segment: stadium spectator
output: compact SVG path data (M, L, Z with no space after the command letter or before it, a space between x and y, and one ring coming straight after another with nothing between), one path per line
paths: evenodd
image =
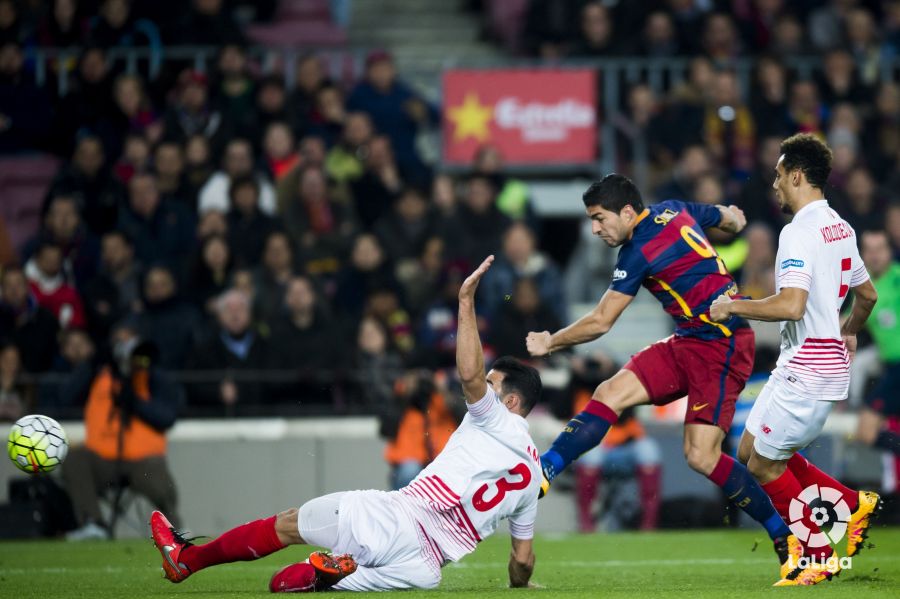
M397 279L402 285L404 300L414 320L418 320L424 310L437 296L439 289L439 282L446 252L447 240L444 236L432 236L423 243L421 250L415 261L409 261L397 267L396 272Z
M383 249L376 236L368 233L362 233L355 238L350 255L349 263L344 266L338 274L336 294L334 299L336 304L346 316L356 321L362 316L365 299L372 290L398 286L391 265L387 260Z
M365 112L349 112L344 119L342 134L337 143L328 151L325 161L325 168L329 178L340 183L350 183L362 176L367 149L366 147L374 133L371 120Z
M229 192L231 209L228 215L228 243L235 263L241 266L253 266L259 263L265 242L271 232L279 228L276 219L263 213L259 206L259 189L256 179L250 176L233 178Z
M297 107L289 103L288 95L283 78L279 75L272 74L260 78L257 84L257 89L254 110L257 122L254 143L259 146L264 146L264 137L259 134L267 131L272 124L278 122L286 124L293 138L305 131L306 126L301 124L297 115Z
M326 176L320 167L311 167L301 168L294 197L283 213L282 219L284 226L300 252L300 257L307 270L318 273L334 273L338 270L340 258L345 255L356 229L352 206L346 201L337 197L328 187Z
M515 281L509 297L496 311L491 321L491 329L489 337L497 355L509 355L523 359L530 358L525 346L525 338L531 330L557 330L563 322L556 316L554 308L562 309L566 306L557 307L544 301L540 294L539 286L535 278L521 277Z
M184 205L163 199L158 191L155 174L147 172L135 174L128 183L128 202L120 211L118 228L125 232L133 241L137 258L144 264L162 263L174 269L181 269L183 261L189 254L194 242L195 218Z
M744 236L747 242L747 257L738 273L739 288L742 294L757 299L768 297L775 293L775 240L773 229L763 222L755 222L747 227Z
M864 231L882 228L883 218L883 202L871 173L865 167L856 167L849 174L846 187L847 205L841 208L843 216L859 235Z
M533 227L536 220L530 202L530 194L527 184L523 181L505 174L503 158L499 148L488 143L478 148L473 165L473 170L478 173L492 178L498 191L497 198L497 205L500 211L512 219L518 219L529 218Z
M298 151L292 130L286 121L270 121L266 126L262 142L264 157L269 174L276 185L289 173L301 164L301 157Z
M202 214L211 210L218 210L226 212L231 208L229 197L230 184L238 177L252 176L256 180L259 187L259 206L261 211L270 215L276 211L275 193L271 183L266 179L264 175L256 171L254 164L255 159L253 149L249 141L243 138L236 138L228 142L222 163L222 169L212 174L199 193L198 210Z
M881 57L877 31L873 15L868 9L861 7L856 7L846 14L844 21L846 44L858 67L860 79L865 85L870 85L877 80Z
M456 349L456 331L458 307L458 292L467 271L466 265L460 261L452 261L444 265L439 282L439 294L426 308L417 329L417 343L420 363L435 368L443 368L452 365ZM483 311L478 310L478 328L483 336L489 332L488 321L483 315Z
M839 103L846 102L857 104L868 104L872 95L872 90L867 88L860 80L853 56L846 50L839 47L828 52L824 59L822 76L817 82L823 102L829 107Z
M523 44L528 54L549 60L561 58L566 52L566 44L578 36L577 28L579 12L578 3L558 2L551 0L529 0L525 20L523 35Z
M900 85L887 81L881 84L876 91L875 100L875 109L865 124L864 132L862 136L862 144L865 160L879 180L884 181L893 173L895 183L900 172L898 160L900 160ZM896 184L888 188L898 189Z
M34 388L23 380L22 362L19 350L14 343L6 342L0 345L0 422L13 422L28 413L32 412L34 404Z
M18 7L13 0L3 0L0 3L0 43L6 43L10 42L15 43L22 41L23 35Z
M289 104L296 112L298 129L308 130L314 121L323 115L317 114L317 97L320 90L330 84L321 58L315 54L311 53L302 56L298 59L295 71L295 86L290 95Z
M47 135L50 131L52 108L44 90L37 87L24 69L24 59L21 47L16 42L6 42L0 48L0 155L43 149L48 145Z
M347 113L343 92L336 86L332 84L322 85L317 91L315 98L315 111L309 133L322 138L325 142L327 147L333 146L341 138Z
M754 73L753 85L751 88L749 105L756 127L758 137L782 137L788 132L787 93L787 70L783 63L771 56L763 56L757 62Z
M113 166L112 171L116 178L127 185L134 173L144 171L149 169L150 161L150 145L146 138L142 135L134 133L129 133L124 138L121 152L117 153L120 157Z
M38 22L35 33L35 40L39 46L48 47L66 48L83 45L87 32L87 22L83 18L76 0L53 0L52 8L44 13Z
M291 372L290 383L281 385L276 395L282 400L297 403L331 403L339 369L348 361L342 351L344 344L341 323L331 317L325 303L321 300L312 280L304 275L291 278L286 287L282 314L269 324L272 331L270 367Z
M196 209L199 197L199 193L214 171L212 164L210 142L203 134L195 134L188 138L184 145L185 179L188 202L189 206Z
M210 102L207 76L196 71L186 70L179 74L176 87L172 92L173 97L164 116L164 127L163 138L183 143L200 134L207 139L207 144L219 152L233 133L227 126L221 114ZM187 145L187 153L191 155L191 147Z
M258 373L266 367L269 356L268 342L254 325L251 316L251 299L242 292L230 289L215 300L217 326L194 346L187 363L188 369L202 373L202 382L192 383L187 387L189 402L193 405L223 407L225 414L234 415L235 405L249 406L258 405L266 400L265 386Z
M74 286L67 281L63 269L63 254L61 248L48 240L38 245L34 254L25 265L25 272L28 279L30 292L38 304L54 315L61 328L78 327L86 326L85 311L80 297Z
M893 256L887 234L882 230L873 230L862 233L862 256L880 298L867 325L878 351L878 355L883 367L881 379L867 397L858 421L857 438L864 443L900 456L900 436L885 427L887 419L900 416L900 405L896 391L896 382L900 365L900 338L897 334L900 314L900 265Z
M174 42L183 45L208 45L219 46L229 44L246 45L245 36L235 22L227 8L224 0L192 0L190 10L186 13L177 26Z
M215 316L215 300L228 289L234 264L233 256L225 237L218 234L212 234L203 238L194 259L187 285L187 294L192 304L201 308L206 316Z
M44 242L50 242L60 247L63 252L64 262L63 268L68 277L80 288L90 280L96 272L100 256L100 247L96 239L88 230L79 213L77 200L73 196L60 195L50 199L41 230L22 247L22 257L27 260L33 255L38 245Z
M347 110L366 112L379 132L388 136L399 166L403 172L420 177L429 171L417 153L415 142L418 132L439 122L438 112L406 84L398 79L392 56L385 51L374 51L367 56L365 79L356 85L347 99ZM421 179L409 182L420 184L428 182Z
M295 274L295 251L288 236L283 231L277 230L270 233L265 242L261 263L254 271L254 307L264 322L270 323L278 318L282 311L284 295L288 284Z
M109 492L115 494L120 487L126 486L133 492L145 497L157 508L169 508L177 516L177 492L167 461L166 431L174 424L183 400L183 391L155 361L155 347L139 338L136 331L126 325L120 325L112 332L112 355L102 360L96 370L87 363L78 368L71 386L88 396L84 411L85 445L70 448L63 470L63 479L73 505L79 528L67 534L67 539L74 541L109 538L110 534L99 505L100 497Z
M572 57L583 58L597 58L614 56L618 51L614 34L611 12L604 3L597 1L585 3L581 9L580 21L576 40L567 54Z
M567 306L563 291L563 284L560 271L550 258L538 249L536 235L524 222L515 222L503 234L502 249L491 268L482 280L480 291L484 310L491 317L495 316L509 300L521 279L530 279L537 291L541 305L552 312L559 323L567 321ZM499 356L511 353L507 351L500 351ZM514 355L523 355L524 348Z
M389 332L383 323L374 317L366 316L360 321L356 336L356 346L352 364L355 377L353 384L356 399L365 410L380 414L390 410L395 401L394 389L396 382L404 372L404 363L399 353L391 346ZM387 437L391 436L382 428L381 435Z
M818 88L813 81L800 79L793 82L790 89L788 109L789 124L792 131L796 131L821 135L824 129L827 116L827 108L820 100Z
M736 73L729 71L720 71L714 76L712 93L705 109L703 135L706 146L720 165L734 178L743 179L750 171L754 162L756 131L755 124L751 111L742 101Z
M780 208L772 185L774 178L774 172L771 168L771 164L776 164L780 153L780 145L782 137L764 137L759 141L757 157L754 169L747 180L741 187L737 204L744 212L748 222L761 222L766 224L773 230L780 230L785 223L785 217Z
M83 405L87 395L78 395L79 390L86 393L85 389L72 389L69 384L77 380L76 372L89 365L95 354L95 346L89 335L83 329L71 328L60 332L60 353L51 368L42 379L38 391L38 405L43 413L69 417L71 413L69 409Z
M100 6L98 15L91 20L88 42L104 48L119 47L147 47L156 52L160 52L162 44L159 30L154 22L141 18L136 18L132 13L131 1L127 0L103 0Z
M416 353L416 342L411 318L408 312L401 303L397 285L377 287L371 290L366 297L365 308L365 314L375 317L387 327L392 344L403 356L408 362L414 362L418 357Z
M158 142L163 131L163 124L161 119L154 109L146 92L143 81L137 76L125 74L116 78L113 87L114 99L117 111L111 117L114 128L123 133L134 133L142 135L151 143ZM110 154L116 155L115 149Z
M113 324L132 312L139 312L142 308L141 296L142 266L135 258L134 244L125 233L115 230L105 234L101 241L101 258L98 274L83 288L83 297L87 314L90 330L95 339L107 339Z
M663 58L682 54L680 42L676 34L675 26L670 14L662 10L656 10L647 15L638 40L634 42L631 51L638 55L649 58L654 57Z
M153 170L157 178L157 187L163 200L167 200L184 204L192 212L196 212L196 192L190 186L186 176L186 161L183 148L180 144L170 141L163 141L156 146L153 151Z
M171 370L179 370L183 368L199 328L199 317L195 307L179 298L175 275L166 267L157 265L149 268L144 276L143 289L143 311L135 316L135 328L142 338L155 344L159 353L158 363L161 367Z
M258 127L255 111L256 85L250 75L247 55L243 48L233 43L221 47L218 57L216 79L213 88L213 102L217 107L228 129L243 137L252 137Z
M497 190L492 179L483 175L474 174L469 178L463 201L458 209L459 237L454 246L458 243L455 256L463 258L470 263L479 263L485 257L499 250L501 236L512 221L496 207Z
M381 217L373 226L373 231L378 238L381 245L385 250L388 258L397 268L403 268L407 261L415 260L421 252L426 240L442 233L442 223L436 212L430 209L423 191L414 187L407 187L395 201L391 212Z
M679 199L683 201L692 201L691 193L700 177L713 171L713 164L711 156L706 147L701 145L692 145L685 148L681 154L669 180L664 182L655 192L655 197L660 200L671 199Z
M725 63L738 57L743 51L741 39L734 22L730 15L726 13L710 13L705 19L701 39L703 52L715 63L720 64Z
M79 57L77 68L72 74L69 91L63 99L57 103L51 130L50 146L63 155L69 155L75 147L75 143L83 137L82 132L88 130L102 139L105 146L110 136L117 137L119 133L109 129L107 119L114 109L110 69L104 49L94 46L86 46ZM101 124L105 130L100 131ZM105 152L109 153L108 146Z
M353 181L350 188L354 203L356 214L363 229L369 231L377 220L388 213L394 200L403 188L403 180L393 154L389 140L386 136L378 135L370 140L364 162L364 169L360 177Z
M45 213L51 199L62 194L78 198L80 212L87 227L94 235L101 235L116 227L119 214L120 203L125 193L120 183L112 177L105 165L106 157L103 146L99 138L92 135L85 135L78 140L71 161L60 170L51 182L45 203Z

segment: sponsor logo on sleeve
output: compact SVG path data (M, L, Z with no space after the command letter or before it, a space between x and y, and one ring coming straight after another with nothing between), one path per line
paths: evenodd
M781 270L793 267L800 268L804 266L805 262L800 259L787 259L781 262Z
M625 270L619 269L615 269L613 273L613 278L612 276L613 281L618 281L626 278L627 276L627 271Z

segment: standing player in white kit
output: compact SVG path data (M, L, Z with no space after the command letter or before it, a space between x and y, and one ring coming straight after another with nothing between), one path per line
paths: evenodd
M810 485L833 489L825 499L835 504L843 499L851 513L847 526L847 557L856 554L862 547L871 518L879 500L878 494L849 489L808 462L798 451L810 444L821 432L834 403L848 397L849 365L856 348L856 337L877 301L877 294L858 252L855 231L829 205L822 192L831 169L832 152L821 140L810 134L797 134L783 141L773 186L783 211L795 217L780 233L776 262L776 294L760 300L733 300L724 294L713 302L710 312L712 320L723 321L735 315L749 319L781 322L781 352L775 370L750 411L737 455L761 484L785 522L794 522L789 506ZM823 562L833 554L826 537L812 524L800 537L807 556ZM827 566L808 568L786 584L812 584L830 577L838 571L834 559ZM851 288L855 295L851 312L841 323L840 309Z
M502 519L508 518L513 547L509 565L510 587L528 586L535 562L532 541L541 477L539 455L524 418L540 398L541 384L537 370L511 358L499 358L485 376L483 353L478 333L474 305L475 289L494 259L491 255L466 279L459 292L457 364L469 412L438 457L405 488L392 492L370 490L335 493L311 500L299 508L239 526L204 545L192 545L157 511L151 517L152 539L162 555L165 577L177 583L203 568L216 564L257 559L293 544L310 544L328 548L338 555L315 551L306 562L290 565L276 572L269 585L272 592L296 592L333 589L365 591L437 587L441 579L441 567L474 551L479 541L493 533Z

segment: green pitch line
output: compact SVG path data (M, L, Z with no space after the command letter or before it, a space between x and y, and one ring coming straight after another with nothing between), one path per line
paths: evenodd
M545 597L602 597L695 598L750 597L799 592L791 589L770 589L777 576L777 564L766 535L742 531L679 531L675 532L540 536L536 543L537 563L534 581L544 588L528 591L505 589L508 538L496 537L482 543L476 553L444 569L444 581L438 591L404 592L402 597L511 597L524 592ZM272 597L266 590L269 577L280 566L306 558L309 548L291 548L262 560L225 565L201 572L176 586L161 578L160 558L150 541L131 540L114 542L0 542L0 596L21 599L54 597L91 599L159 597L197 599L238 597L245 599ZM875 545L854 559L853 569L811 591L820 597L881 598L895 596L900 585L900 528L876 528L869 537Z

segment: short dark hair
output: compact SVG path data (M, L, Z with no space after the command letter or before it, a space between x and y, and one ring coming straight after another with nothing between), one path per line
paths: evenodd
M254 176L250 175L242 175L234 178L231 182L229 188L229 198L233 200L238 190L245 187L249 187L253 189L258 200L260 193L260 186Z
M805 133L800 133L787 138L781 143L780 150L784 157L782 162L785 172L790 172L799 169L804 175L811 186L823 190L831 170L832 162L832 151L824 142L813 134Z
M494 361L492 369L503 373L504 377L500 387L504 395L515 392L521 397L523 415L527 415L539 401L542 391L542 383L538 372L535 368L525 364L517 359L510 356L503 356Z
M586 207L597 206L619 214L625 206L630 205L638 214L644 210L644 205L639 191L635 184L626 176L612 172L591 185L583 195L583 202Z

